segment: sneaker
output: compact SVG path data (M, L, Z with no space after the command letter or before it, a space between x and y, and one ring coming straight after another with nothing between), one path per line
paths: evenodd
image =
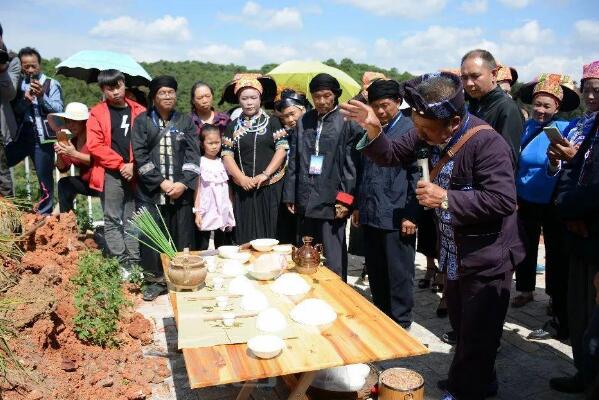
M144 289L143 294L143 300L146 301L151 301L155 300L158 296L166 294L168 292L167 287L165 284L155 283L147 285Z
M542 328L537 329L531 332L527 337L528 339L535 340L546 340L551 338L557 336L557 330L552 322L553 321L547 321Z
M568 377L563 377L551 378L549 382L551 389L559 392L566 393L583 393L585 389L582 380L579 375Z
M445 332L441 337L441 340L446 343L452 345L456 345L457 343L457 336L455 332L456 331Z

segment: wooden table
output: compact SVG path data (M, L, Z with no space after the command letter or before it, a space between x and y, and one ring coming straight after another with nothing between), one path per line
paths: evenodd
M428 354L428 349L326 267L320 267L317 273L309 276L316 281L310 297L319 298L329 303L339 314L335 322L329 327L321 331L314 329L301 330L299 337L285 340L286 347L278 357L268 360L261 360L252 355L246 344L222 345L205 348L192 348L182 349L191 388L200 388L232 383L246 382L236 399L248 399L253 387L252 383L258 379L281 376L287 384L296 384L289 398L294 399L304 398L305 392L314 378L314 372L327 368L351 364L372 362ZM177 313L176 294L170 291L169 295L176 321L178 318ZM163 255L163 266L166 270L168 260ZM292 375L302 373L297 381Z

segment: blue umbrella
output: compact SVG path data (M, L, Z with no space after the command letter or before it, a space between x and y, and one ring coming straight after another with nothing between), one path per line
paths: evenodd
M103 70L114 69L121 71L125 74L127 87L143 86L147 86L151 78L144 68L131 57L125 54L107 51L83 50L66 59L56 66L57 74L82 80L88 83L97 82L98 73Z

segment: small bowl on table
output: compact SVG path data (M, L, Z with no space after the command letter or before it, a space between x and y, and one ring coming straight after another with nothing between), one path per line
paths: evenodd
M244 263L248 262L251 257L251 252L241 251L239 246L220 246L218 249L219 256L222 258L234 260Z
M277 245L278 245L279 241L275 239L263 238L265 239L256 239L251 241L250 243L252 247L256 250L260 252L268 252L272 251L273 247Z
M260 335L252 338L247 342L248 347L253 354L257 357L263 359L270 359L275 357L279 355L282 351L284 347L284 341L280 337L273 335Z

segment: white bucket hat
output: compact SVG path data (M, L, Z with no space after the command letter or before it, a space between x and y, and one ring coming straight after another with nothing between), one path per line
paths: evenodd
M53 131L58 131L65 128L65 124L64 120L67 119L77 121L86 121L89 117L89 113L88 108L85 104L77 102L72 102L67 104L64 112L60 113L54 113L48 114L48 122Z

